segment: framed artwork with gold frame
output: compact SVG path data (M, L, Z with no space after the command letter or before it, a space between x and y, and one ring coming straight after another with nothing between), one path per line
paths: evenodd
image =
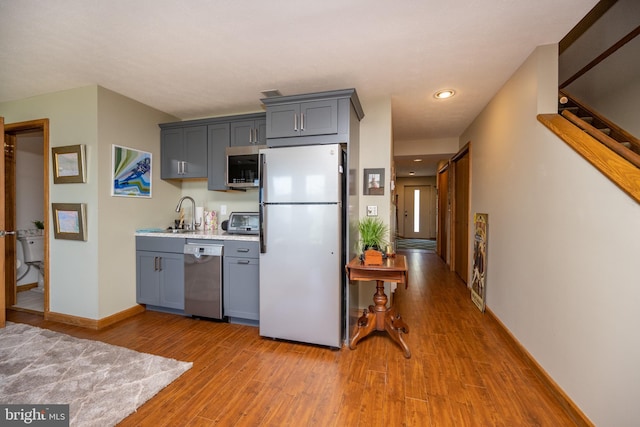
M69 183L86 183L86 174L85 145L76 145L57 147L52 147L53 176L54 180L54 184Z

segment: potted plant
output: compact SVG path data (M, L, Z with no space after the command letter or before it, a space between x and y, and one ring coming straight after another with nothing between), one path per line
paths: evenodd
M360 237L360 248L363 253L363 258L366 265L372 265L378 263L382 264L382 255L387 242L385 237L386 237L388 231L388 227L379 217L365 217L359 221L358 225Z

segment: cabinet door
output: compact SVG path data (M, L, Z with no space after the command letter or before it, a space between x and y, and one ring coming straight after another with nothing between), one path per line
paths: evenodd
M267 138L277 138L298 136L300 124L299 122L300 104L284 104L282 105L275 105L267 107Z
M179 128L174 129L163 129L161 132L161 178L164 179L180 178L181 177L178 173L179 169L179 164L183 159L183 129Z
M136 251L136 267L137 271L136 290L136 299L137 303L142 304L158 305L160 301L158 262L161 253L145 251Z
M262 145L266 144L267 137L266 134L266 119L262 120L256 120L254 126L256 130L257 134L257 144Z
M253 138L254 120L249 120L251 121L233 122L231 124L231 139L230 146L244 146L253 145Z
M223 282L224 286L224 314L225 316L251 320L259 320L259 263L258 259L245 258L225 257L224 262Z
M330 100L324 100L301 103L300 108L301 117L300 120L300 136L321 135L336 134L338 131L338 103L335 98Z
M184 132L183 136L184 142L184 156L182 160L185 161L183 178L207 178L207 126L193 126L184 128Z
M160 301L159 306L177 309L184 310L184 254L162 253L159 266L161 279L160 280Z
M225 149L229 146L230 138L230 126L227 122L222 124L208 126L208 190L226 190L225 180L226 166L226 156Z

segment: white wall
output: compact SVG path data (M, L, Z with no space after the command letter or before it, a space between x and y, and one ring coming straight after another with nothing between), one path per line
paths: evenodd
M555 113L557 84L557 45L539 47L515 73L460 138L461 145L471 140L472 189L470 214L488 212L487 305L571 398L597 426L633 426L639 418L640 372L636 364L640 357L640 335L636 332L640 320L637 258L640 251L640 206L536 120L537 113Z

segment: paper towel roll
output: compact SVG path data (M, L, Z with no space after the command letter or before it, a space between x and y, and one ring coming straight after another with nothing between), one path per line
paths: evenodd
M200 224L196 227L199 229L203 229L204 227L204 223L203 218L204 208L202 207L196 207L195 210L195 218L196 224Z

